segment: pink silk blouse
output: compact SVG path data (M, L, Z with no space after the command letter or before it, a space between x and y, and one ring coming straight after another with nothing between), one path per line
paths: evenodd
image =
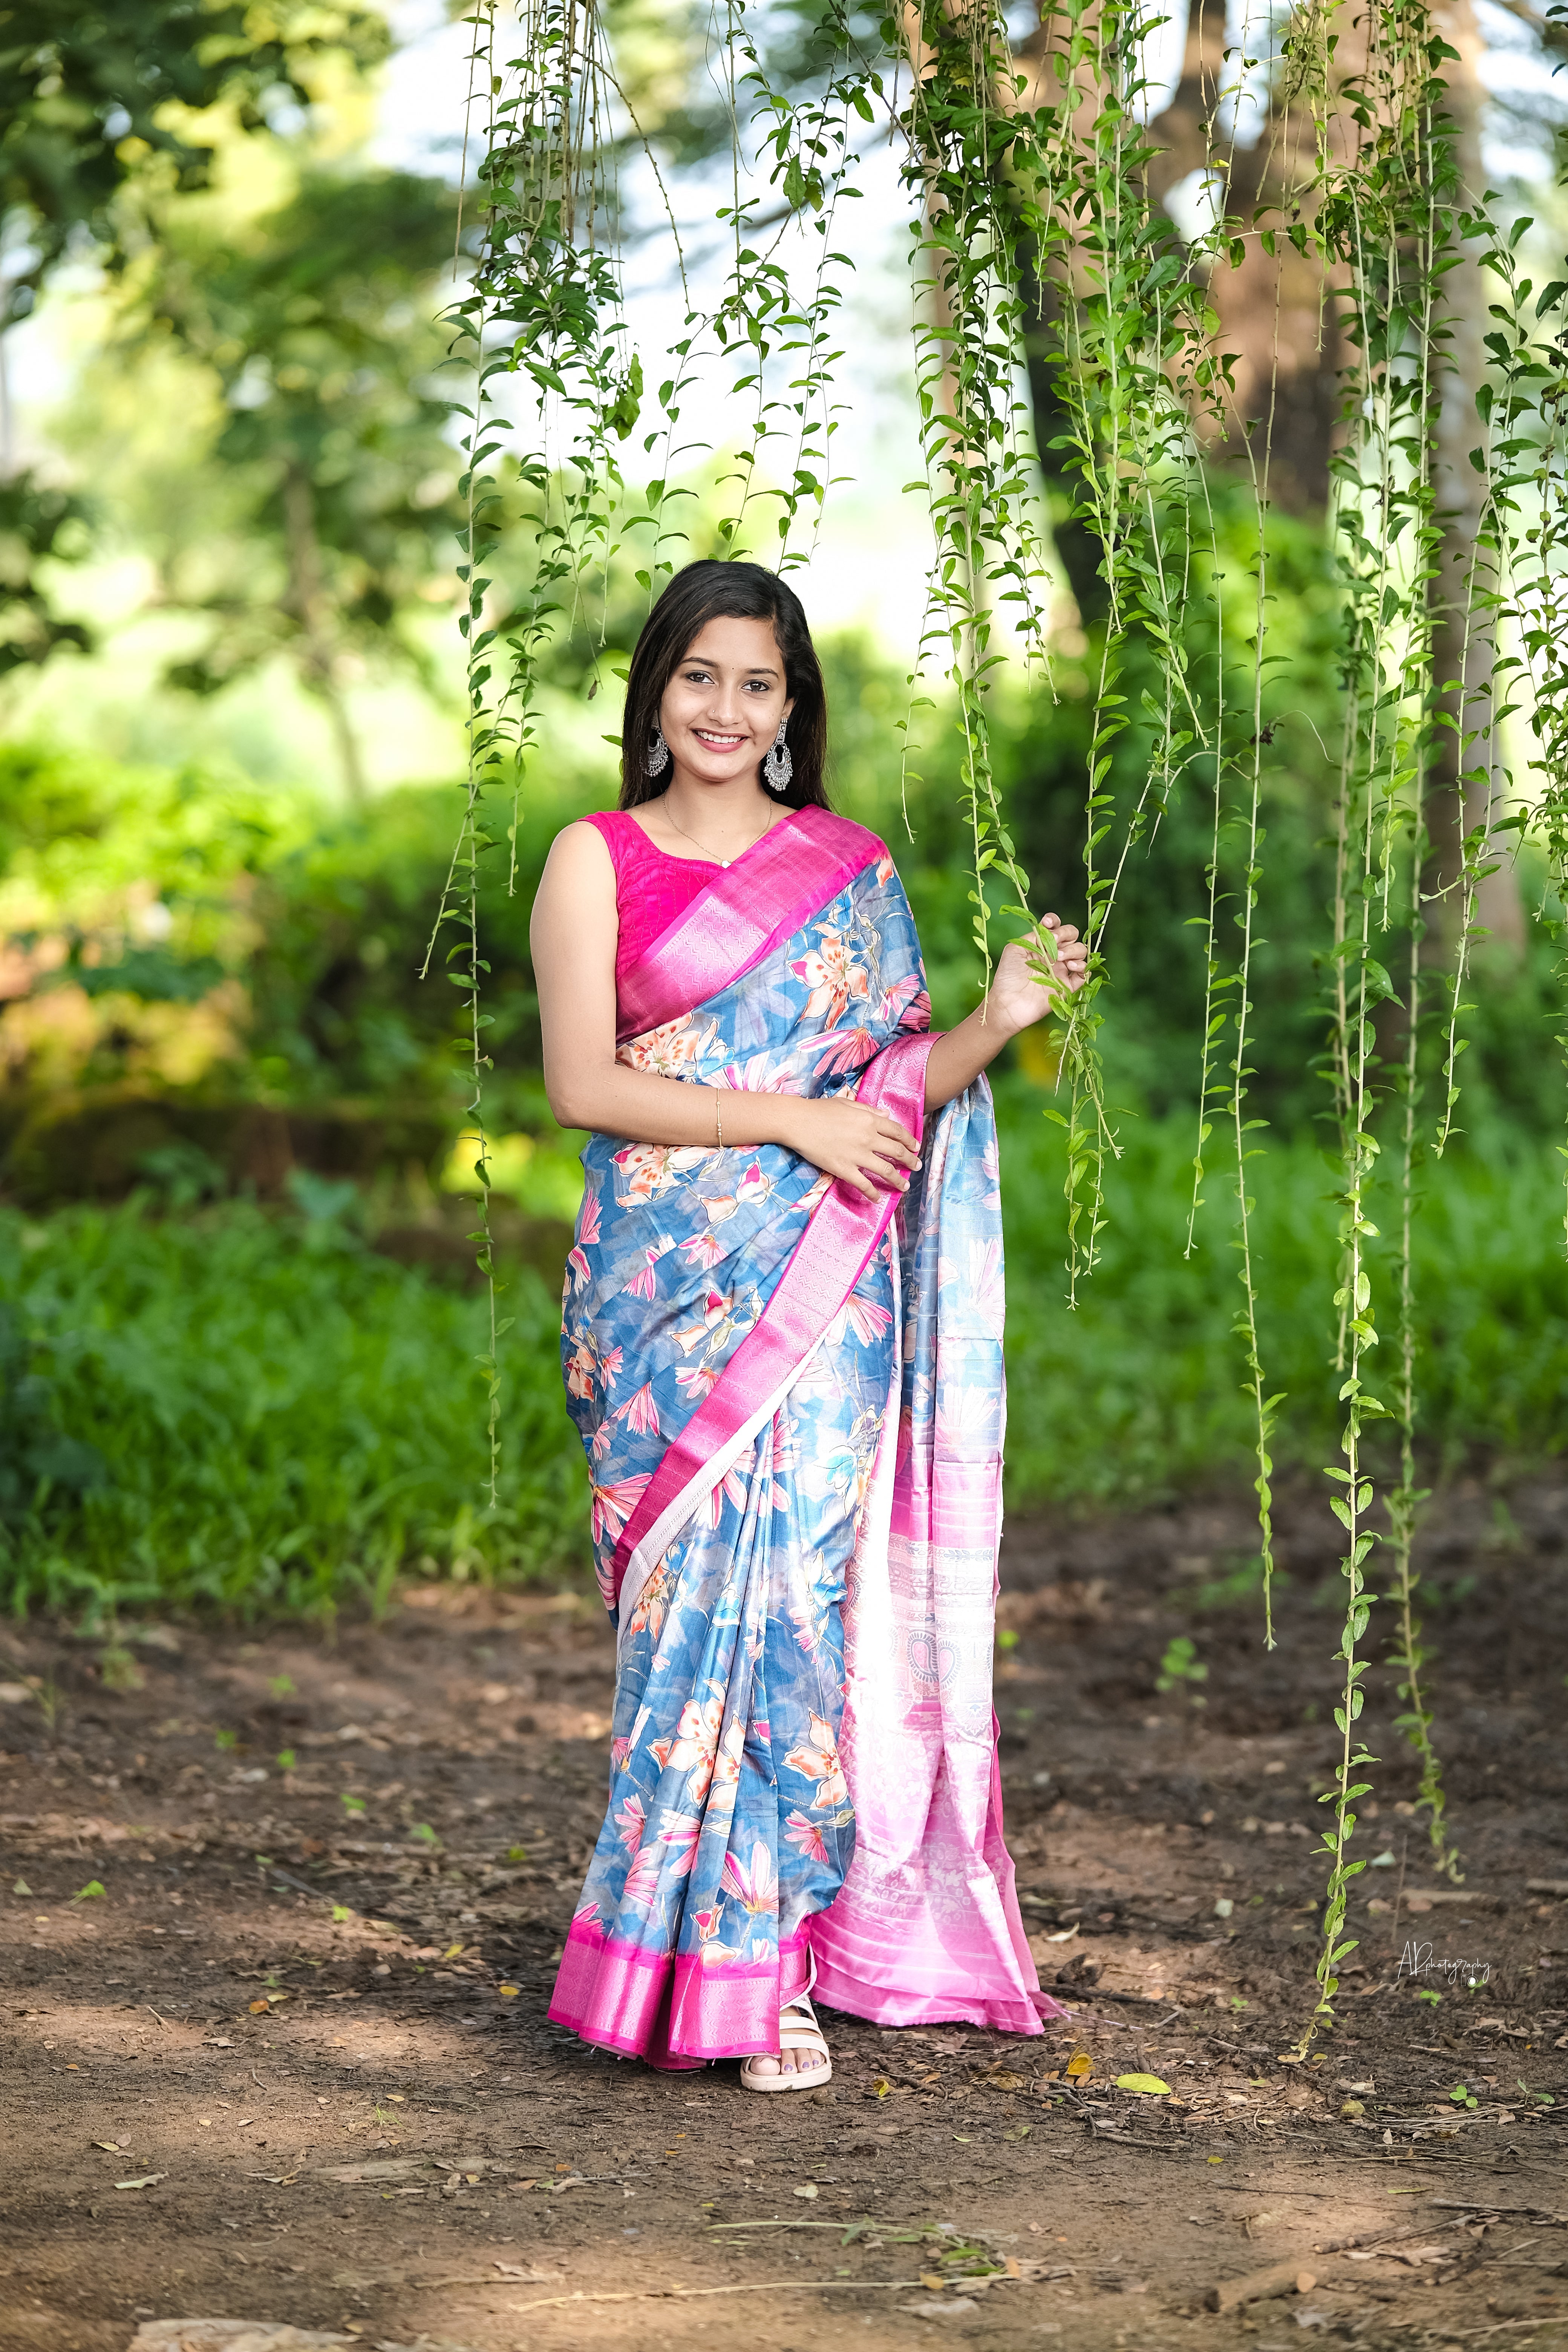
M615 866L619 928L616 961L616 986L673 920L723 868L715 861L689 860L665 852L653 842L630 812L592 814L585 819L602 834Z

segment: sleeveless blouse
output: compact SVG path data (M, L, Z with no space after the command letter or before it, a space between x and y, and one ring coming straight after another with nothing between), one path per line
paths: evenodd
M592 814L585 819L602 834L615 866L619 928L616 961L616 986L650 946L722 868L718 862L679 857L659 848L628 811Z

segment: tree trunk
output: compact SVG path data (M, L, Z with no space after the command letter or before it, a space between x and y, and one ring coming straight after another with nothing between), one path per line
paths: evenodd
M1491 618L1480 610L1468 615L1469 573L1481 525L1486 489L1468 456L1482 437L1475 400L1486 373L1485 332L1489 283L1477 260L1468 254L1443 279L1442 302L1451 320L1437 436L1436 496L1444 524L1436 576L1432 583L1434 678L1440 709L1455 723L1439 731L1428 773L1429 889L1441 892L1432 908L1434 937L1452 957L1465 918L1460 883L1465 836L1500 817L1499 757L1491 726L1490 682L1495 654ZM1471 0L1444 0L1440 28L1459 57L1447 62L1446 76L1457 163L1467 199L1474 202L1484 189L1479 144L1484 93L1479 70L1483 47ZM1527 928L1515 855L1510 845L1480 858L1483 865L1500 862L1477 887L1474 914L1495 960L1517 961L1523 954Z
M353 805L363 806L368 794L361 753L337 677L336 650L332 641L330 604L322 583L320 544L316 528L313 488L304 465L291 457L284 473L282 498L289 581L287 604L300 630L300 667L304 684L324 705L333 735L345 792Z
M935 232L941 204L934 187L934 165L928 163L923 210L925 232L921 247L921 278L914 299L925 310L927 331L937 340L940 352L937 395L939 416L952 418L958 430L944 433L933 461L928 442L928 470L941 495L960 495L971 461L968 446L969 431L955 352L955 318L950 285L951 269ZM912 0L904 0L900 14L906 50L916 86L936 70L937 50L926 37L921 8ZM988 602L984 564L976 564L967 542L963 570L969 610L978 614ZM942 0L942 23L937 39L967 37L967 0Z

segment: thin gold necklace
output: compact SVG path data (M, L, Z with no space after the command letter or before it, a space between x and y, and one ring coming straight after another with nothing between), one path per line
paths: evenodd
M710 861L717 863L726 871L733 861L727 858L714 858L713 854L706 850L706 845L679 825L667 808L665 813L667 820L676 831L701 850ZM742 856L770 830L779 812L772 810L762 830L736 856Z

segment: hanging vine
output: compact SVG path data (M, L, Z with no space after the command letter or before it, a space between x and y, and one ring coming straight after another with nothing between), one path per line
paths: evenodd
M1413 1610L1415 1386L1412 1244L1420 1068L1420 878L1426 845L1425 778L1436 743L1433 594L1444 529L1436 480L1447 323L1441 312L1443 278L1458 229L1456 175L1437 69L1443 51L1423 0L1405 0L1368 20L1365 60L1341 89L1349 147L1323 189L1317 231L1342 288L1342 326L1352 357L1344 380L1344 436L1334 464L1333 515L1345 611L1330 1055L1340 1125L1340 1286L1335 1296L1342 1424L1332 1507L1343 1528L1344 1615L1340 1649L1339 1750L1322 1846L1327 1864L1315 2020L1331 2021L1340 1965L1356 1942L1344 1933L1350 1884L1366 1864L1350 1854L1370 1756L1359 1731L1369 1658L1362 1650L1376 1599L1367 1560L1378 1540L1368 1427L1392 1418L1400 1429L1400 1477L1386 1499L1396 1570L1394 1654L1410 1707L1405 1722L1422 1757L1424 1794L1440 1815L1441 1787L1418 1675L1423 1660ZM1373 1198L1381 1150L1375 1114L1387 1091L1377 1021L1399 1003L1382 939L1396 921L1395 878L1400 841L1408 843L1410 950L1402 1095L1396 1405L1385 1406L1371 1386L1377 1328Z
M1089 760L1084 887L1091 974L1063 1026L1062 1055L1067 1087L1069 1297L1098 1262L1107 1164L1115 1149L1096 1051L1106 935L1125 860L1160 817L1184 768L1206 738L1191 684L1184 613L1195 536L1214 562L1193 437L1196 415L1219 410L1225 382L1210 341L1217 320L1171 226L1137 200L1142 173L1153 152L1142 128L1147 45L1161 18L1149 7L1065 0L1041 9L1042 50L1026 194L1017 227L1033 240L1057 393L1067 421L1058 446L1076 489L1074 518L1093 534L1108 608L1096 674ZM1121 824L1112 778L1117 742L1139 715L1150 746L1147 782ZM1141 635L1158 658L1163 687L1134 713L1121 689L1128 646Z
M484 147L476 170L482 206L469 285L450 308L454 361L468 376L459 494L466 506L458 577L463 587L468 751L463 816L424 968L427 971L447 926L444 977L459 992L465 1025L460 1047L470 1088L465 1112L479 1191L478 1263L488 1282L488 1348L479 1360L488 1382L489 1505L496 1505L500 1448L499 1343L510 1319L500 1318L489 1209L491 1164L484 1117L485 1029L479 912L483 859L510 844L509 889L514 885L522 761L534 733L539 661L559 615L574 605L593 568L608 564L621 478L616 449L637 424L642 386L640 361L627 347L616 258L602 243L607 188L605 157L610 71L593 0L528 0L504 37L495 0L472 16L468 140ZM531 572L504 618L490 600L503 541L513 533L529 547ZM535 429L531 446L517 446L518 417L500 394L518 383ZM510 824L500 832L490 802L498 790L510 794Z
M479 213L452 326L472 391L463 415L468 764L462 824L434 936L459 996L490 1314L488 1373L492 1503L500 1441L499 1337L489 1223L480 884L515 838L542 667L554 635L596 610L601 651L611 565L634 540L649 598L680 558L693 454L681 415L700 371L725 375L734 417L716 525L721 547L807 564L834 475L836 348L851 262L843 224L866 128L900 142L913 266L918 422L934 549L905 726L905 782L916 780L913 713L944 707L959 730L974 947L988 973L996 898L1049 960L991 762L990 688L1009 660L1050 691L1052 561L1019 355L1043 334L1062 425L1052 451L1096 552L1106 612L1093 647L1083 883L1091 977L1059 1024L1070 1303L1100 1256L1108 1168L1118 1149L1098 1045L1120 883L1179 793L1203 793L1208 837L1198 1135L1186 1246L1195 1248L1212 1136L1225 1135L1240 1265L1236 1328L1254 1433L1266 1643L1273 1646L1272 1444L1280 1403L1265 1377L1256 1243L1253 967L1264 866L1273 383L1260 419L1242 415L1219 323L1223 278L1258 253L1315 262L1348 354L1330 513L1343 619L1326 1068L1338 1126L1339 1273L1329 1320L1342 1427L1332 1483L1344 1591L1316 2008L1300 2046L1334 2016L1368 1755L1360 1727L1379 1604L1436 1866L1455 1874L1419 1618L1419 1349L1415 1268L1423 1158L1452 1139L1480 892L1511 829L1502 732L1511 696L1533 713L1534 824L1568 997L1568 334L1560 326L1568 279L1534 290L1458 169L1442 78L1450 60L1426 0L1394 0L1347 31L1316 5L1285 21L1272 58L1248 34L1201 74L1210 226L1185 243L1149 198L1148 66L1155 0L1047 0L1020 58L1001 0L900 0L872 39L852 0L822 0L809 89L780 89L770 77L758 7L730 0L712 20L709 63L730 121L722 282L698 300L669 194L619 78L597 0L487 0L471 15ZM656 357L633 351L623 302L617 163L640 147L667 215L681 301L679 331ZM1480 515L1454 588L1451 394L1462 378L1447 287L1468 255L1498 289L1481 403ZM1227 579L1210 499L1214 450L1227 440L1250 487L1256 535L1245 598ZM1272 145L1250 215L1229 192L1242 99L1267 94ZM623 453L637 428L652 478L628 487ZM1459 678L1436 674L1458 613ZM1381 1319L1392 1327L1390 1375L1375 1380ZM1397 1444L1380 1497L1380 1423ZM1459 849L1440 876L1433 850L1440 827ZM1135 650L1155 679L1134 701Z

